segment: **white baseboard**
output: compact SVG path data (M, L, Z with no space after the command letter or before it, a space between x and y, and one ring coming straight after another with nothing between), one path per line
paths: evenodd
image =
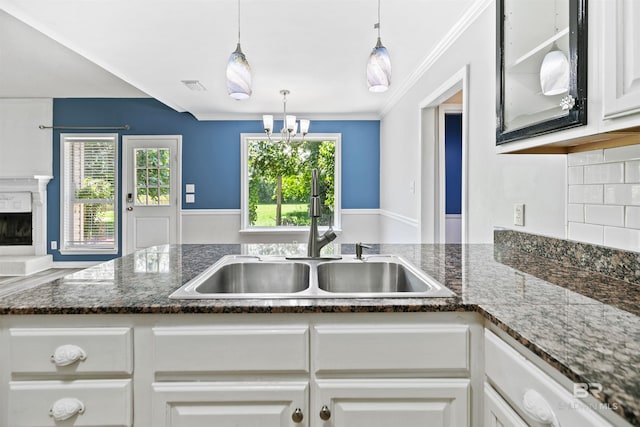
M66 268L88 268L101 263L102 261L54 261L52 267L53 268L61 269Z

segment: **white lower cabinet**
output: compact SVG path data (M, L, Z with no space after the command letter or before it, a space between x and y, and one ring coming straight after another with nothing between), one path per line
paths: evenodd
M485 383L484 390L484 427L527 427L527 425L524 421L494 389L490 385Z
M153 419L151 425L169 427L202 427L206 426L227 427L282 427L294 425L307 425L305 418L308 395L308 382L277 382L181 382L153 383Z
M12 427L52 427L56 426L97 427L125 427L131 425L133 409L131 380L80 380L76 381L23 381L11 382L9 386L9 410L8 425Z
M471 427L470 326L458 320L458 324L420 322L431 316L388 315L309 316L273 317L262 322L243 322L239 324L204 324L197 322L182 325L156 324L151 329L151 395L151 426L180 427L285 427L390 427Z
M566 427L604 427L612 425L592 409L584 402L574 396L564 387L548 375L508 344L496 335L487 330L485 334L484 350L485 354L485 371L487 380L495 390L499 392L502 402L513 408L512 413L516 412L529 425L535 426L546 425ZM485 388L485 406L487 400Z
M351 379L349 380L318 380L313 389L312 417L316 418L314 425L328 427L386 427L391 426L414 427L458 427L469 426L469 410L470 381L466 379L419 379L415 380L407 379L395 380Z
M0 395L4 400L0 408L7 407L6 412L0 409L0 426L25 427L73 426L78 427L130 427L133 423L133 330L129 327L77 327L78 322L72 317L61 319L57 317L18 316L10 318L10 326L2 331L4 358L0 358L6 370L1 376L4 382Z

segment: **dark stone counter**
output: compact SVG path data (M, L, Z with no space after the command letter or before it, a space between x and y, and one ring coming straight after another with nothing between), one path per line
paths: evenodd
M148 313L246 313L418 312L461 311L478 312L574 382L601 383L604 391L594 396L634 425L640 425L640 285L577 267L568 266L540 256L518 250L511 245L435 245L385 244L375 245L368 252L403 256L455 292L457 296L450 298L326 299L268 299L170 300L169 294L204 270L223 255L245 253L257 254L304 253L299 247L291 245L184 245L155 247L78 272L55 281L0 298L0 314L9 315L35 314ZM353 245L342 245L341 254L353 253Z

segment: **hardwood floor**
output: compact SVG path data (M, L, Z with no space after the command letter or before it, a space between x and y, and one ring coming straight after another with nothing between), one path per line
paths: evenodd
M31 288L54 280L77 271L82 270L69 268L63 269L58 269L52 268L27 276L0 276L0 297Z

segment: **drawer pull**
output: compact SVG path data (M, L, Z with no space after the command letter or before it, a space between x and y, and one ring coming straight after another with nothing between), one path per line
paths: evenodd
M292 415L292 419L294 423L300 423L302 422L304 417L303 414L302 410L300 408L296 408L293 414Z
M323 405L319 414L320 418L324 421L325 421L329 420L331 416L331 412L327 406L328 405Z
M56 348L54 353L51 357L51 362L59 367L71 365L79 361L83 361L87 358L86 353L83 349L78 346L74 345L63 345Z
M49 415L54 418L55 421L63 421L69 419L77 414L81 414L85 412L85 407L83 403L79 400L75 398L64 398L60 399L53 404L49 411Z
M524 394L522 400L524 412L537 422L549 425L553 427L561 427L553 411L548 403L540 393L532 389L528 389Z

